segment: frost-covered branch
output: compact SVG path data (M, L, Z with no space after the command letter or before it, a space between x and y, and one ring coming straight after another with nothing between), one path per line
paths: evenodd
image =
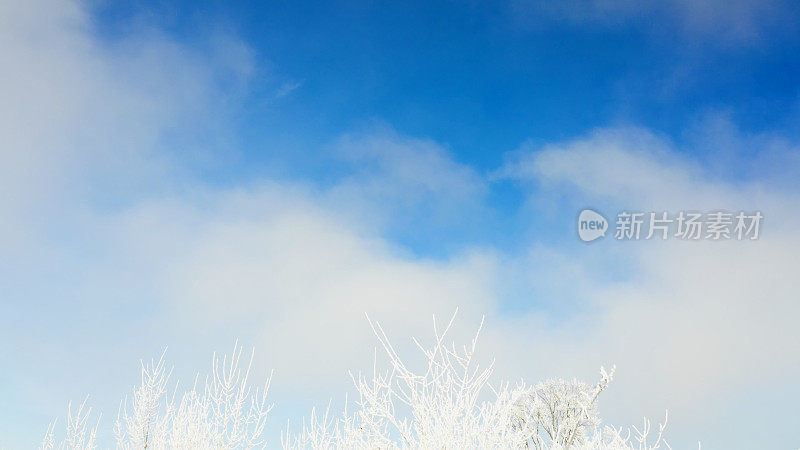
M493 362L483 368L473 360L483 321L470 345L457 349L454 343L446 344L446 337L453 323L454 315L441 332L434 318L434 337L432 345L426 347L413 340L425 357L425 362L418 372L407 366L394 347L379 322L369 322L388 360L388 369L382 372L374 368L371 376L360 374L352 376L359 398L352 413L344 412L340 417L332 418L329 407L321 418L314 409L309 420L304 421L298 434L292 436L287 430L283 437L284 448L342 449L361 448L434 448L455 449L478 448L590 449L657 449L666 444L663 439L664 425L660 426L654 442L649 443L650 424L646 421L642 430L628 430L602 426L597 409L598 396L610 385L614 371L600 370L600 381L593 386L576 380L552 379L530 386L522 382L512 387L506 382L493 387L489 381L493 372Z
M512 386L509 382L492 383L493 361L483 366L474 359L483 320L470 344L460 347L446 341L456 315L442 329L434 318L434 333L431 345L412 340L425 358L421 367L412 367L403 360L380 323L367 319L389 364L380 370L376 351L372 374L351 374L358 398L340 414L332 413L330 404L323 410L314 409L294 433L288 425L280 437L284 449L403 449L412 448L578 450L652 450L669 447L664 438L666 420L654 430L646 418L641 427L619 428L603 424L598 414L598 401L613 379L614 371L601 368L599 380L595 385L576 380L551 379L530 386L522 381ZM166 366L164 356L143 365L141 382L121 405L116 424L117 449L245 449L266 447L263 434L270 407L266 398L271 376L261 389L253 389L248 382L254 354L242 361L242 349L237 343L230 355L213 356L211 373L203 378L196 376L193 386L178 396L177 382L170 392L172 370ZM54 423L48 428L42 449L94 449L97 429L88 427L90 410L84 401L75 413L69 410L65 439L56 444Z
M176 402L178 386L176 382L172 395L168 394L172 370L167 368L163 353L160 359L142 365L141 383L134 388L130 403L127 398L121 406L115 426L116 446L120 449L240 449L264 447L263 432L271 406L266 402L271 376L261 389L253 389L248 383L253 357L252 352L245 365L241 358L243 349L236 343L230 355L212 357L212 370L199 388L199 375L192 388L186 390ZM96 435L95 429L88 429L86 424L89 414L82 405L76 414L69 414L66 437L57 447L68 449L93 449ZM51 424L41 448L55 449L54 428Z

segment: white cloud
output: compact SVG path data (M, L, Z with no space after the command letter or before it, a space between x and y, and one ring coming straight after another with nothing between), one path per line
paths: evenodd
M0 283L3 287L3 313L0 318L3 340L13 344L0 358L4 374L3 397L20 399L14 406L0 408L0 446L28 447L40 432L40 413L63 402L70 382L83 391L91 391L82 373L93 364L92 356L100 360L116 354L107 347L111 341L120 349L137 345L120 337L141 323L142 310L135 308L131 296L146 296L150 287L136 284L136 270L145 270L113 255L114 247L104 248L100 233L108 223L109 213L176 189L195 167L185 163L205 154L208 138L221 137L223 130L208 118L225 119L227 104L234 103L249 69L249 51L234 38L217 35L191 47L143 26L117 42L96 39L87 4L69 1L10 1L0 4L0 51L4 62L0 110L0 218ZM129 326L116 326L127 315ZM117 378L108 367L105 375Z
M752 174L746 182L725 181L709 173L695 161L685 158L669 143L639 129L598 130L586 138L526 151L504 170L513 176L537 181L556 196L568 189L585 204L605 204L613 214L622 209L663 211L728 209L761 210L766 218L760 240L744 242L605 242L606 247L592 246L566 252L572 258L559 262L564 269L596 274L617 263L617 270L633 274L625 279L587 282L577 296L588 303L587 311L553 329L545 326L548 317L531 310L531 318L513 320L518 324L530 321L543 326L519 327L518 339L531 343L526 351L569 373L588 371L586 365L614 362L621 368L616 389L627 420L635 420L628 408L634 404L653 415L660 408L669 408L682 424L675 443L691 444L690 434L708 444L727 448L755 433L750 429L740 434L702 427L702 418L714 415L744 387L768 383L788 388L800 373L800 354L797 350L800 334L792 322L800 312L800 289L793 280L800 240L796 233L800 217L789 205L798 204L798 194L769 184L769 178ZM764 410L741 411L747 420L762 424ZM497 347L513 338L514 331L504 331L494 338ZM618 246L627 246L621 255L603 254ZM518 347L515 355L505 360L524 360Z
M380 237L360 234L321 201L275 186L246 191L216 192L211 201L195 204L184 200L143 206L118 217L120 235L114 235L109 245L123 246L122 255L134 254L154 264L155 281L173 321L185 330L218 329L230 334L236 330L258 334L258 347L279 370L279 378L285 378L286 388L325 384L330 380L344 381L347 368L363 361L363 353L373 342L363 314L368 312L406 331L427 331L431 314L448 315L459 305L474 313L491 308L491 281L494 263L490 256L470 253L444 262L412 258Z
M250 50L231 35L215 35L206 43L187 45L145 26L117 43L96 39L88 12L76 3L53 1L45 4L5 3L3 17L14 17L0 32L0 47L10 62L1 90L6 102L0 106L0 129L6 140L0 154L2 228L0 278L8 308L0 321L3 339L14 344L14 349L0 358L9 391L22 402L0 414L0 445L23 448L39 438L44 424L61 413L68 400L91 392L98 408L113 412L136 371L136 360L170 344L172 360L195 368L205 361L209 348L227 347L233 336L259 347L260 366L274 367L285 392L315 386L328 397L332 387L347 385L346 369L361 365L373 342L363 312L371 312L401 333L423 334L429 330L430 314L449 315L457 305L473 316L490 307L493 256L469 249L448 259L429 260L416 257L379 234L393 211L385 205L399 203L409 212L423 209L456 211L484 192L483 182L471 169L452 161L445 150L433 142L406 138L385 129L351 136L334 145L351 175L331 188L259 180L249 185L223 189L204 184L197 170L222 152L213 142L225 139L227 106L242 93L254 68Z
M181 44L145 27L115 44L94 39L91 20L84 4L69 1L11 2L2 5L4 22L0 34L0 49L6 62L0 94L4 100L0 112L0 133L4 138L0 159L0 210L4 217L20 218L27 211L33 219L58 205L84 205L88 202L117 202L159 191L174 178L169 172L186 170L175 165L174 160L186 161L203 155L206 140L218 134L214 124L225 117L225 103L235 92L235 82L220 90L220 81L235 81L247 76L251 68L249 52L232 38L219 35L210 39L203 50ZM23 235L28 227L13 221L3 221L4 236ZM208 120L213 113L215 122Z
M433 141L402 136L390 128L380 126L361 132L348 134L340 138L334 147L334 151L348 166L348 173L327 192L328 202L357 216L374 227L411 229L440 224L452 224L454 218L466 211L474 213L482 207L488 190L487 184L481 175L470 167L453 160L446 148Z
M710 177L697 162L682 156L665 140L644 129L630 128L596 130L591 135L563 144L549 145L534 151L523 149L516 161L505 168L503 173L513 178L535 180L548 186L560 182L562 188L576 188L584 195L601 199L625 199L628 208L656 205L667 210L688 209L700 209L704 207L727 208L734 194L728 184L718 182L716 175ZM743 196L739 195L735 200L741 200Z

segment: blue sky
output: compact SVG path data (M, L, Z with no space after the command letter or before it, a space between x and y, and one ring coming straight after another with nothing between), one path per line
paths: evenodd
M369 1L320 6L315 2L190 2L184 3L116 2L98 6L94 24L105 39L123 41L130 28L144 22L190 43L202 42L209 33L233 32L246 42L253 55L253 73L243 111L238 111L236 139L245 164L261 169L275 158L282 160L295 153L314 152L343 132L379 120L387 123L401 133L427 137L446 144L459 161L487 171L502 164L503 154L530 139L548 142L582 134L597 126L628 122L655 129L679 141L686 129L711 111L727 112L743 131L756 132L792 125L797 106L800 45L787 29L798 8L788 3L779 5L788 25L760 17L757 6L751 20L759 27L756 38L739 38L736 29L715 32L681 31L680 19L663 18L660 24L643 5L642 20L632 19L616 24L573 22L535 12L536 4L514 6L506 3L458 2L420 2L410 5L378 5ZM304 165L291 160L292 168L323 176L317 156ZM288 96L276 98L287 86L298 86Z
M227 349L235 338L257 350L256 370L274 369L272 439L284 424L348 392L347 370L368 366L374 341L362 313L382 321L395 337L430 336L430 315L449 316L458 306L464 336L486 314L485 355L498 359L498 377L594 379L600 365L617 364L618 374L600 408L606 421L623 426L670 410L670 440L677 449L702 441L704 448L795 448L800 364L797 273L800 148L800 10L793 2L748 0L687 2L567 1L373 3L259 2L8 2L0 8L0 53L7 62L1 81L0 220L0 340L0 447L28 448L68 403L90 393L108 431L120 398L137 380L138 360L159 354L163 347L184 380L205 367L213 350ZM762 238L751 242L618 242L609 238L587 245L576 238L575 218L587 206L613 217L618 211L761 210L765 217Z
M207 36L230 33L248 46L251 67L234 110L230 112L224 151L233 154L201 169L203 178L226 186L264 175L305 179L323 186L334 183L349 169L326 149L344 133L386 126L402 135L431 139L444 147L453 159L485 175L497 171L520 145L541 145L582 135L599 126L635 125L647 128L675 142L678 150L697 155L701 162L718 157L693 144L697 124L723 117L743 133L779 132L797 135L800 40L791 25L799 10L794 4L777 2L761 7L746 1L729 13L683 10L679 2L666 14L653 5L643 5L639 14L607 22L604 18L572 19L536 3L422 2L412 5L378 5L365 1L322 6L314 2L257 2L119 3L95 5L93 25L102 38L119 44L137 27L153 27L188 45L214 52ZM462 230L470 239L486 241L486 228L507 227L506 234L525 232L508 223L508 213L520 207L519 191L504 180L494 180L490 194L494 218L481 217L481 230ZM399 238L419 252L441 255L441 235L413 238L399 225ZM747 151L733 158L732 165L748 167ZM741 167L727 167L736 176L742 176ZM686 22L698 22L699 29L686 29ZM591 9L577 3L568 8ZM457 231L447 224L447 236Z

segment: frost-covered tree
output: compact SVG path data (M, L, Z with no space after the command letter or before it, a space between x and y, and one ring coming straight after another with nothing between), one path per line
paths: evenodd
M446 448L450 449L481 448L586 449L654 449L669 445L663 440L664 424L651 436L650 423L646 419L643 428L626 430L601 425L597 410L598 396L606 389L613 377L613 370L608 372L601 368L601 379L596 385L555 379L528 386L522 382L512 387L508 382L493 387L490 381L494 364L482 368L473 360L480 329L468 347L456 348L454 343L446 344L445 338L452 325L452 320L440 333L434 320L435 339L431 346L425 348L415 339L415 344L424 354L426 363L420 372L410 369L399 356L380 324L369 322L389 360L389 369L384 372L375 371L370 377L360 374L352 376L359 396L354 411L334 418L328 408L322 415L313 410L310 417L304 421L299 432L293 435L287 429L282 438L284 448L307 448L320 449L343 448Z
M212 370L201 384L199 375L191 387L176 401L178 384L169 392L171 372L166 366L163 353L161 358L142 365L141 384L133 389L132 397L123 401L115 425L116 447L122 449L236 449L263 448L265 444L262 437L270 407L266 400L271 376L260 389L252 389L248 383L253 356L252 352L246 366L241 362L242 348L237 344L230 355L212 357ZM57 446L54 437L54 424L50 425L42 446L43 449L71 449L82 450L95 448L96 427L90 429L87 424L90 411L83 404L75 414L68 414L66 437Z
M51 423L48 428L42 443L41 448L45 450L62 449L73 449L77 450L90 449L94 449L96 445L97 424L90 428L89 424L89 420L91 413L91 408L86 406L88 398L83 401L78 409L73 413L71 403L68 407L65 435L64 439L57 445L54 437L54 433L56 422Z
M190 390L184 393L180 401L176 403L174 397L165 397L170 374L166 369L162 358L142 368L142 384L135 388L130 411L126 403L116 423L117 447L122 449L163 448L193 449L200 448L233 449L263 447L262 434L270 407L266 401L269 378L262 389L251 390L247 383L252 363L253 353L244 369L240 363L243 348L236 345L230 355L212 358L212 373L205 378L202 389L198 389L198 378Z
M314 410L295 433L288 426L281 438L283 448L340 449L374 449L427 448L449 449L520 448L543 450L590 449L594 450L651 449L669 447L663 439L664 423L654 433L646 419L642 428L623 429L603 425L598 415L598 398L611 382L614 371L600 370L600 381L593 385L578 381L548 380L534 385L501 383L494 386L490 381L494 366L481 367L473 360L480 329L469 345L459 348L445 341L453 319L440 331L434 318L434 342L427 347L414 340L426 359L420 370L412 370L399 356L380 324L369 321L389 361L388 369L379 372L376 365L371 375L351 375L358 398L351 407L334 417L328 407L322 414ZM246 365L241 364L242 349L237 345L230 356L213 357L211 373L199 387L199 378L176 402L177 392L169 393L171 373L162 358L142 366L142 383L134 389L130 401L124 401L116 423L117 449L240 449L266 447L262 437L270 406L266 400L269 378L262 389L250 389L248 381L253 355ZM48 429L42 448L95 449L96 428L89 425L90 410L84 402L74 414L70 407L65 438L56 445L53 423Z

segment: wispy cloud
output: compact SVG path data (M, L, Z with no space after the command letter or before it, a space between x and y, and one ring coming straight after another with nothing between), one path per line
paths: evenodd
M277 99L283 98L288 96L298 89L304 84L303 80L298 81L294 80L290 80L282 84L278 89L275 95Z
M770 0L766 1L748 0L721 1L715 0L686 1L682 0L658 1L600 0L556 2L532 0L516 0L511 2L513 11L534 24L543 25L552 20L572 22L578 24L611 27L630 26L652 31L668 40L677 34L690 42L715 43L724 47L733 46L753 47L787 39L798 38L794 25L798 17L798 9L792 1Z

